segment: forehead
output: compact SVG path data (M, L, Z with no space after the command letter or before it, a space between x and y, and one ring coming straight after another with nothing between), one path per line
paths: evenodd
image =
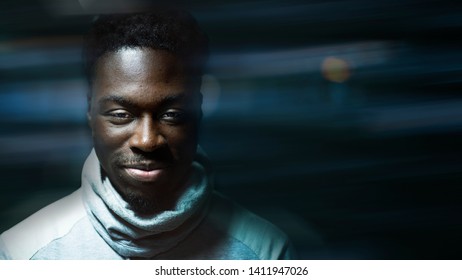
M123 79L135 81L149 80L153 82L159 81L163 81L167 82L175 79L188 80L181 60L173 54L164 50L157 50L149 48L124 48L117 51L107 53L98 60L95 71L95 79L98 80L104 79L110 81Z
M102 98L106 98L110 95L120 98L129 99L133 102L154 104L158 101L174 95L184 94L192 98L198 90L198 85L194 82L194 78L187 74L180 59L173 54L167 51L147 48L126 48L115 52L108 53L101 57L96 66L95 73L95 77L92 90L93 94L92 100L96 101Z

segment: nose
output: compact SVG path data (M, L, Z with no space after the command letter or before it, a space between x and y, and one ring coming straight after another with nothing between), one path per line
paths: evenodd
M151 152L155 150L166 143L165 139L160 132L156 127L155 123L152 117L146 116L139 119L139 121L136 125L135 130L132 135L129 141L130 147L140 150L144 152Z

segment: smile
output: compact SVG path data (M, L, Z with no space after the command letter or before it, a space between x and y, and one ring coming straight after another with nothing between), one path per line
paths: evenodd
M134 168L128 167L130 168L125 168L125 170L129 176L138 181L149 182L155 181L164 171L164 169L143 170L143 169Z

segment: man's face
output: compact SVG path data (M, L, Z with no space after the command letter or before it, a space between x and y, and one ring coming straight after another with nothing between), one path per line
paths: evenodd
M96 66L88 117L92 131L95 150L103 170L103 174L109 178L112 184L118 191L132 206L134 210L140 213L151 213L168 208L175 198L175 190L186 182L196 150L201 101L198 83L186 73L180 60L174 55L166 51L147 48L127 48L109 53L100 58Z

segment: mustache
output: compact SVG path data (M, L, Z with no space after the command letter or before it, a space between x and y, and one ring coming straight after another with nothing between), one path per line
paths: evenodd
M117 165L143 165L151 163L167 164L173 162L173 156L168 149L160 149L152 152L133 151L133 153L121 152L114 154L114 160Z

